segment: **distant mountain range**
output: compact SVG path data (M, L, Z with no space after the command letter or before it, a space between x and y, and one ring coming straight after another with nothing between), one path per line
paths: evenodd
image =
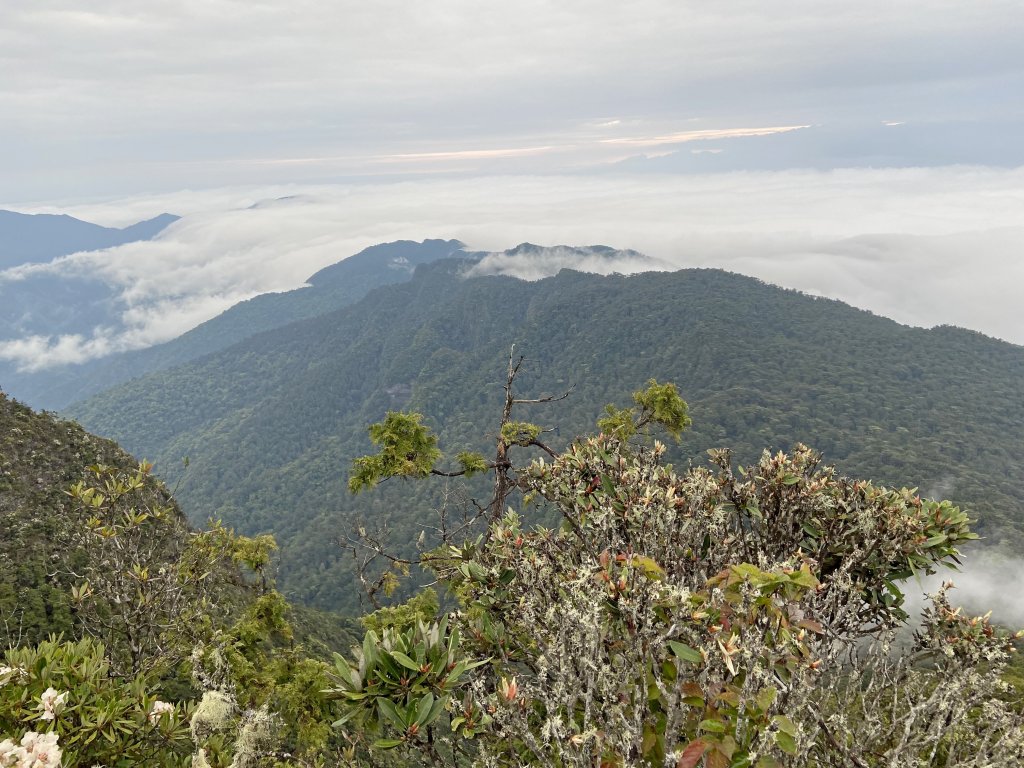
M187 362L223 349L256 334L343 307L361 299L373 288L410 279L417 265L464 252L464 245L456 240L428 240L422 243L401 241L373 246L320 271L308 278L308 286L288 292L264 294L235 305L225 312L171 341L145 349L114 354L82 364L28 373L0 370L0 387L38 408L61 409L76 401L125 381Z
M0 270L28 263L47 262L59 257L82 251L99 250L137 241L151 239L180 217L166 213L121 229L105 227L80 220L67 215L29 214L0 210Z
M707 448L730 446L745 464L766 448L787 448L799 440L823 451L842 471L888 484L917 485L924 493L969 503L989 544L1024 545L1024 501L1016 481L1024 474L1024 348L951 327L917 330L834 301L818 299L717 270L603 276L567 271L532 283L505 276L477 276L480 254L464 254L455 242L400 245L425 257L415 271L332 310L310 299L344 277L346 261L311 278L312 287L258 302L246 310L258 329L265 310L278 317L310 316L254 335L199 358L134 379L67 409L90 430L116 439L135 454L156 460L166 479L180 483L179 499L193 520L218 517L246 532L273 531L281 544L281 581L292 596L316 606L357 610L352 564L337 543L357 522L386 523L408 546L422 521L446 498L459 498L458 486L391 482L369 495L350 497L344 486L351 459L371 449L364 429L389 409L413 408L427 415L446 448L487 448L500 408L504 364L512 344L529 359L520 384L528 395L576 387L568 400L520 416L559 430L548 435L556 448L577 432L590 431L605 402L623 403L650 378L675 381L690 404L695 425L672 456L677 462L702 461ZM522 246L518 255L538 256L534 246Z
M167 213L122 229L102 227L64 215L32 215L0 210L0 344L34 339L49 339L70 334L89 338L97 328L119 327L124 306L118 290L98 275L80 270L67 275L63 270L46 267L53 261L75 253L105 249L155 237L179 218ZM0 359L0 386L25 397L34 391L30 383L23 387L17 383L17 365L11 360Z

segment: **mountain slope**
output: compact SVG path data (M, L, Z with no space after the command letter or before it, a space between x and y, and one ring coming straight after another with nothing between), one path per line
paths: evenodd
M80 365L31 373L9 373L4 383L8 390L22 397L36 407L57 409L128 380L190 361L225 348L255 334L344 307L362 298L373 288L410 279L416 265L462 253L463 244L454 240L427 240L423 242L399 241L373 246L320 271L309 278L307 287L281 293L264 294L240 303L173 340L150 348L112 355Z
M343 487L350 459L370 449L364 427L394 407L420 409L442 436L442 447L486 446L500 409L501 384L510 344L529 358L520 386L529 394L576 387L570 399L521 416L559 429L554 445L590 428L605 402L623 403L651 377L677 382L695 421L674 459L701 461L706 449L729 445L746 464L765 447L788 448L798 440L814 446L845 472L970 503L991 543L1024 543L1024 501L1015 482L1024 469L1024 349L954 328L914 329L831 300L816 299L716 269L604 277L567 271L533 283L506 277L464 277L469 262L444 260L419 268L412 281L375 290L357 305L261 334L201 360L128 383L71 409L89 428L114 437L176 477L182 455L192 459L179 496L193 520L215 515L245 531L273 530L282 546L282 582L293 595L315 605L355 609L351 561L336 543L358 520L386 521L405 542L444 492L440 485L391 482L368 496L350 497Z
M69 569L81 569L91 556L89 549L78 549L85 521L66 492L76 481L91 479L87 467L97 464L131 472L139 463L113 442L85 432L78 424L34 411L0 392L0 615L0 649L16 645L32 645L54 634L63 634L66 639L78 636L81 629L69 590L81 580L70 577ZM329 658L331 651L348 648L359 629L350 619L298 606L292 614L296 640L313 654ZM149 478L138 500L171 507L171 525L155 529L148 539L160 535L175 551L186 543L189 532L184 516L162 483ZM252 599L235 572L218 575L221 606L239 606Z
M58 257L81 251L98 250L136 241L150 239L179 218L166 213L121 229L105 227L80 220L67 215L29 214L0 210L0 270L27 263L46 262Z
M127 307L118 287L112 285L94 270L77 269L58 261L61 257L80 252L100 250L154 237L179 218L168 213L121 229L103 227L66 216L31 215L0 210L0 384L7 391L35 404L28 382L34 376L19 373L18 368L30 368L39 360L40 352L60 337L75 339L72 347L103 329L108 330L122 324L122 315Z
M0 392L0 532L0 642L0 647L7 647L10 641L35 642L55 633L71 633L75 621L67 590L71 583L61 575L57 563L76 556L66 549L74 526L84 523L65 492L76 481L85 479L87 466L99 463L129 471L138 463L114 443L87 433L77 424L35 412ZM151 480L145 493L161 504L172 504L184 537L186 521L161 484Z

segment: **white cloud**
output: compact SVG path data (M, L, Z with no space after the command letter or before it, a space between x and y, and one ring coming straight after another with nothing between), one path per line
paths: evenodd
M1024 310L1018 298L1024 275L1018 247L1024 235L1024 169L939 168L929 169L748 173L682 177L507 177L338 186L219 189L70 206L61 211L107 224L122 224L167 210L186 215L155 240L68 257L43 268L69 275L91 273L120 286L127 306L123 330L54 341L48 353L39 339L0 349L0 356L19 360L67 359L151 344L173 337L240 300L259 293L297 288L314 272L372 244L397 239L458 238L474 249L498 252L525 241L546 245L607 245L644 254L614 264L561 251L556 259L518 259L519 266L501 265L533 279L566 266L605 272L707 266L753 275L781 285L835 298L914 325L956 324L1024 344Z
M596 252L590 247L563 246L559 245L535 249L514 249L488 254L475 266L466 273L469 277L492 274L509 275L525 280L537 280L557 274L561 269L570 269L597 274L607 275L615 273L626 274L648 271L663 271L672 269L671 264L631 250L617 250L613 253Z
M85 12L75 0L6 0L1 38L0 143L8 150L0 197L24 200L114 190L323 178L340 173L365 173L367 158L572 145L598 140L672 136L681 132L854 119L945 120L1013 115L1024 74L1024 59L1019 44L1024 8L1017 0L965 3L952 0L865 1L789 0L784 11L756 0L720 4L682 0L585 0L500 2L473 0L334 2L284 0L147 3L93 0ZM565 156L530 167L541 172L567 167ZM329 159L327 164L270 166L310 158Z
M59 365L82 363L95 358L101 358L120 350L110 337L114 333L113 329L96 329L94 336L88 338L81 334L71 334L54 337L34 335L19 339L0 342L0 359L14 362L20 372L31 372Z
M918 613L924 604L924 595L937 592L943 581L952 581L955 587L947 594L953 606L963 606L968 613L978 615L991 611L993 621L1004 625L1013 630L1024 629L1024 606L1016 589L1008 589L1008 585L1018 585L1024 583L1024 562L1007 556L996 551L974 549L966 559L964 567L959 572L943 569L939 573L920 579L911 579L901 585L907 597L907 611L912 614Z

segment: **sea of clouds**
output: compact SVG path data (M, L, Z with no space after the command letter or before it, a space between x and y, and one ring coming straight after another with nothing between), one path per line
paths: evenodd
M0 293L17 289L17 283L36 271L75 279L88 274L116 287L125 308L119 326L91 329L61 338L36 337L0 340L0 358L27 369L69 363L169 340L242 300L261 293L299 288L311 274L372 244L399 239L458 238L474 250L493 252L477 270L538 279L564 268L626 273L655 269L717 267L754 276L779 285L838 299L912 325L955 324L1024 345L1024 304L1018 298L1024 282L1024 169L946 168L747 172L699 176L501 177L339 185L226 188L62 205L3 205L24 212L60 212L108 226L123 226L167 211L183 216L154 240L65 257L45 265L23 266L0 273ZM550 246L603 244L641 252L615 260L589 258L569 251L511 258L502 252L524 241Z

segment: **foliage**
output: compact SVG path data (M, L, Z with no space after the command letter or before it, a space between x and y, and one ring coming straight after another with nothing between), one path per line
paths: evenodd
M505 361L494 352L513 344L529 353L519 381L529 392L563 392L575 385L571 399L533 409L523 420L560 429L541 438L557 452L565 449L571 436L588 431L606 402L636 405L628 398L651 378L684 388L694 424L681 445L670 443L665 457L679 466L703 462L706 449L728 444L741 465L756 462L763 448L786 449L797 443L809 443L849 474L882 484L919 486L925 495L947 498L972 510L984 543L1018 551L1024 543L1024 505L1018 492L1024 431L1019 411L1024 349L962 330L910 328L850 307L712 269L613 277L568 272L531 283L504 277L465 277L465 262L422 266L410 282L379 289L361 303L250 339L214 355L125 385L71 409L90 428L115 437L139 455L151 456L172 485L183 454L193 459L177 496L193 520L222 519L243 534L273 532L280 546L281 589L297 602L361 614L355 561L336 550L338 534L385 525L407 559L415 554L421 520L432 510L490 496L487 476L439 483L384 483L372 493L351 497L337 480L337 469L374 450L364 428L390 411L408 410L426 414L421 423L435 432L439 445L494 458L495 416L502 409Z
M897 757L912 765L971 766L1024 766L1024 720L1020 717L1023 687L1012 688L1002 677L1016 650L1010 637L989 623L988 616L970 617L951 607L948 597L949 581L929 601L911 651L897 656L887 648L848 648L845 669L859 670L859 675L844 673L829 675L814 700L804 706L818 714L813 722L825 737L808 749L822 765L837 751L855 766L874 765L880 755Z
M906 618L896 579L956 562L960 546L973 539L966 514L950 503L923 500L912 489L891 490L840 476L803 445L789 454L764 452L755 465L734 471L729 452L712 451L712 467L677 472L662 462L666 447L634 448L612 433L574 443L549 463L542 458L518 473L518 488L561 520L560 528L526 527L511 510L475 542L422 558L459 599L461 609L436 625L368 633L354 661L337 661L336 692L348 709L339 723L356 748L397 751L409 762L428 764L603 766L664 765L707 768L853 765L964 766L1024 765L1024 719L997 694L1006 693L1000 675L1012 650L1012 639L980 619L963 617L950 609L944 593L934 597L911 649L897 650L893 643Z
M51 639L36 646L8 650L0 667L0 735L14 735L26 730L57 734L66 766L102 765L111 768L127 768L140 765L168 767L190 765L192 745L188 727L189 709L160 701L154 687L143 676L128 678L113 676L103 646L91 640L68 642Z
M205 691L200 706L200 717L191 719L193 736L210 768L238 768L243 765L290 765L289 759L301 765L333 765L340 759L341 740L329 727L340 713L323 693L329 684L327 663L307 656L301 646L294 646L289 607L279 593L271 591L255 600L235 624L194 649L191 662L197 683Z
M360 620L365 629L381 634L386 628L401 631L414 627L421 623L428 623L438 614L440 607L437 593L433 588L427 587L419 592L407 601L395 606L386 606L364 616Z
M82 530L70 534L69 548L79 548L90 553L89 559L74 575L78 583L72 588L72 596L83 632L104 640L115 673L128 676L173 668L198 639L226 620L225 583L232 575L232 566L243 563L259 570L265 566L272 539L245 540L217 523L208 531L188 533L170 503L156 503L147 492L147 482L152 466L144 462L131 472L100 464L88 467L89 480L76 482L67 492L75 501L85 520Z
M382 423L371 425L368 431L372 442L381 448L378 454L357 458L349 483L350 491L357 492L374 486L379 482L394 476L413 477L425 477L442 454L437 447L437 438L421 424L422 415L414 413L389 412Z
M89 477L88 465L104 465L114 472L132 473L138 469L138 463L113 443L84 432L77 424L56 419L51 414L38 414L0 393L0 529L4 532L0 539L0 646L38 643L54 632L70 636L80 633L80 619L71 596L75 570L95 567L96 548L84 540L83 526L88 517L66 492L69 486ZM160 482L149 476L133 491L137 504L165 509L163 527L185 537L186 525L183 515ZM158 557L146 564L157 570L165 561Z
M452 711L455 694L469 683L466 674L488 662L461 657L458 629L449 629L447 617L427 626L422 622L403 630L385 629L381 637L369 629L352 663L337 655L333 677L337 686L331 693L347 705L345 713L334 725L353 724L348 736L354 748L369 746L378 749L392 749L410 741L424 744L433 759L438 756L433 750L433 727L442 715ZM469 738L489 723L490 719L467 695L455 718L448 715L450 726ZM387 737L392 732L398 737Z
M467 477L487 471L489 466L485 458L480 453L469 451L462 451L456 454L456 460L461 470Z
M679 395L674 383L659 385L655 379L650 379L646 389L635 392L633 396L635 407L627 409L618 409L610 404L605 407L606 416L598 421L598 427L603 431L621 440L627 440L642 429L653 423L658 424L669 432L676 441L680 441L682 432L691 424L686 403Z
M444 615L432 590L366 617L367 633L350 660L336 654L332 666L309 656L295 640L289 607L269 576L272 537L243 538L219 524L205 532L189 532L145 463L134 468L95 463L71 487L70 521L59 561L75 581L76 627L112 638L107 650L92 639L11 649L0 672L0 760L26 762L30 748L51 766L59 753L69 765L192 765L198 768L261 768L342 764L429 765L727 768L874 766L973 768L1024 765L1024 728L1019 697L1002 679L1014 642L985 618L964 616L950 605L945 590L933 597L914 640L901 648L897 635L906 620L897 579L958 561L960 547L973 539L966 514L953 504L840 476L801 444L789 454L765 452L749 466L734 468L731 453L713 450L710 465L675 471L661 442L648 449L624 439L655 423L684 428L688 410L673 386L652 381L634 397L635 409L607 411L618 421L598 437L573 441L560 454L541 442L542 427L512 419L513 405L541 406L555 398L520 399L512 391L519 364L510 358L494 462L468 451L457 454L458 471L439 470L438 439L419 416L392 411L376 429L379 464L367 463L366 485L396 476L453 475L489 467L495 476L491 503L473 505L490 526L476 538L453 539L473 526L441 527L443 545L402 560L377 549L398 571L423 562L459 605ZM158 675L178 664L187 648L198 700L190 703L165 694L174 681ZM513 449L534 449L545 457L525 467L513 462ZM250 594L219 616L207 616L220 597ZM506 500L523 493L522 515L507 509ZM524 523L525 515L559 522L556 527Z
M0 667L0 765L65 766L189 765L226 766L333 765L340 759L340 739L329 726L340 714L322 692L328 686L326 656L351 642L353 623L307 609L299 610L293 631L290 606L272 589L271 556L276 546L271 536L241 537L217 522L204 531L190 530L166 489L151 477L151 464L134 462L113 445L0 397L0 418L11 415L15 424L5 461L8 494L0 494L0 508L12 501L23 506L7 510L19 524L0 540L0 554L38 559L46 579L15 595L24 607L43 585L53 584L53 604L66 606L68 634L85 639L35 641L22 621L3 639L12 647ZM32 524L51 541L30 537ZM0 590L19 586L0 580ZM2 549L20 543L22 552Z

